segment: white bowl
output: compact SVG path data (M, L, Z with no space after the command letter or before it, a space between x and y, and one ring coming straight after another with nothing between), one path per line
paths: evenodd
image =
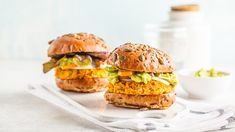
M204 99L213 98L222 94L229 89L231 82L232 79L231 74L221 77L194 77L194 73L198 70L186 69L178 72L178 75L180 83L183 89L188 93L190 97L195 98ZM228 73L230 72L223 71L222 72Z

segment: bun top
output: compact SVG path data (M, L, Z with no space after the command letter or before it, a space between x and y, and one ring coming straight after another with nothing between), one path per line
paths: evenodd
M103 39L96 36L92 34L84 33L75 33L73 34L66 34L56 39L49 42L50 46L48 50L48 56L50 57L56 55L66 54L76 52L108 52L108 50L109 50L107 45Z
M113 50L110 54L107 61L108 64L115 66L121 69L133 71L144 72L156 72L161 73L172 72L175 70L175 66L172 59L164 52L159 50L143 44L138 44L126 43L122 45Z

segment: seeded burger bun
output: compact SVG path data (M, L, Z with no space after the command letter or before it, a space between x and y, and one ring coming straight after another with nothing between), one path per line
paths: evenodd
M55 39L49 42L50 46L48 49L48 57L52 58L50 62L47 63L53 62L53 68L55 68L56 74L55 73L56 79L56 83L58 87L64 90L70 91L81 92L91 92L102 91L106 88L107 84L107 80L104 76L100 77L98 76L93 76L95 72L99 69L99 73L102 69L100 67L101 64L105 64L108 56L108 51L109 49L105 41L101 38L95 35L86 33L76 33L72 34L66 34ZM95 68L86 68L82 67L81 69L76 67L77 63L86 63L90 61L94 66L94 60L96 64ZM74 60L76 62L70 62ZM61 66L61 62L63 65L65 66ZM43 70L47 72L49 70ZM64 60L60 60L64 58L65 56ZM103 71L104 73L104 68Z
M106 78L90 78L80 79L76 79L64 80L56 78L56 83L58 87L64 90L69 91L73 91L85 93L92 92L102 91L106 89L107 85L108 82Z
M160 79L167 75L172 77L175 70L175 66L172 59L164 52L157 49L151 47L147 45L141 44L126 43L117 48L111 52L106 62L113 67L110 72L108 89L105 94L105 99L110 103L117 106L132 108L155 109L165 109L171 106L175 101L175 95L174 88L176 84L166 82L167 78ZM116 79L114 74L118 76Z
M48 50L48 55L49 57L57 55L72 53L77 52L108 52L109 49L108 49L107 45L103 39L96 36L92 34L84 33L75 33L73 34L67 34L57 38L58 39L53 40L49 42L50 46Z
M145 72L172 72L175 70L175 66L172 59L165 53L162 51L152 48L147 45L143 45L142 43L141 45L135 44L127 43L115 49L110 55L107 63L111 65L115 66L121 69L134 71Z
M175 93L173 90L171 93L156 95L134 95L122 94L106 92L105 95L106 100L110 102L108 103L114 104L115 106L131 108L156 109L165 109L171 106L175 101Z

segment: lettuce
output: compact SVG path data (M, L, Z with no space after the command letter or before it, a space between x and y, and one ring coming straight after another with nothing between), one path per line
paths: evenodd
M52 69L58 65L57 60L52 58L51 60L43 64L43 72L46 73L50 71Z
M137 72L133 74L130 77L131 80L139 83L142 82L146 84L150 81L155 78L159 78L168 82L172 85L176 85L178 82L176 78L176 75L173 73L157 73L154 75L149 74L151 73L143 72ZM119 81L119 78L118 73L119 69L117 67L111 66L109 66L105 68L108 73L108 79L110 83L114 84Z
M131 80L132 80L136 82L144 82L146 85L148 82L149 81L152 79L151 75L149 75L149 73L144 72L142 73L138 73L131 75Z
M70 58L68 58L65 56L62 58L58 60L59 59L51 58L51 60L43 64L43 72L46 73L50 71L52 69L56 67L58 67L62 68L67 66L71 66L71 65L75 67L85 67L91 65L92 65L92 58L90 56L86 55L76 55Z
M87 56L81 55L75 55L75 56L71 58L67 58L66 56L60 59L59 62L59 67L62 67L70 65L75 65L77 67L84 67L92 64L92 58L90 56L86 55Z
M144 82L146 84L153 79L157 77L158 78L162 79L168 82L172 85L176 85L178 82L176 78L176 75L173 73L163 73L157 74L154 76L152 76L148 73L144 72L142 73L138 73L134 74L131 76L131 80L135 81L136 82Z
M118 76L118 68L117 67L109 66L108 66L104 69L107 71L108 75L108 81L113 84L114 84L119 81Z
M163 73L159 74L156 76L166 81L175 86L178 82L178 81L175 74L173 73Z
M118 72L118 68L113 66L108 66L104 69L108 72Z
M110 72L112 73L108 73L108 81L113 84L114 84L119 81L118 76L119 75L115 72Z

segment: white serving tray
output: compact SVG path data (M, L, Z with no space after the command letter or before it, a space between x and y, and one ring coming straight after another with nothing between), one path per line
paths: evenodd
M186 106L176 101L171 107L165 110L152 110L142 111L138 109L125 108L113 106L112 104L108 104L108 103L104 98L104 92L88 93L87 93L68 92L60 90L56 85L52 84L44 84L49 88L55 89L57 90L76 101L76 102L80 104L91 111L96 113L97 114L109 117L126 118L145 117L152 117L160 119L169 119L174 117L178 114L186 109Z

